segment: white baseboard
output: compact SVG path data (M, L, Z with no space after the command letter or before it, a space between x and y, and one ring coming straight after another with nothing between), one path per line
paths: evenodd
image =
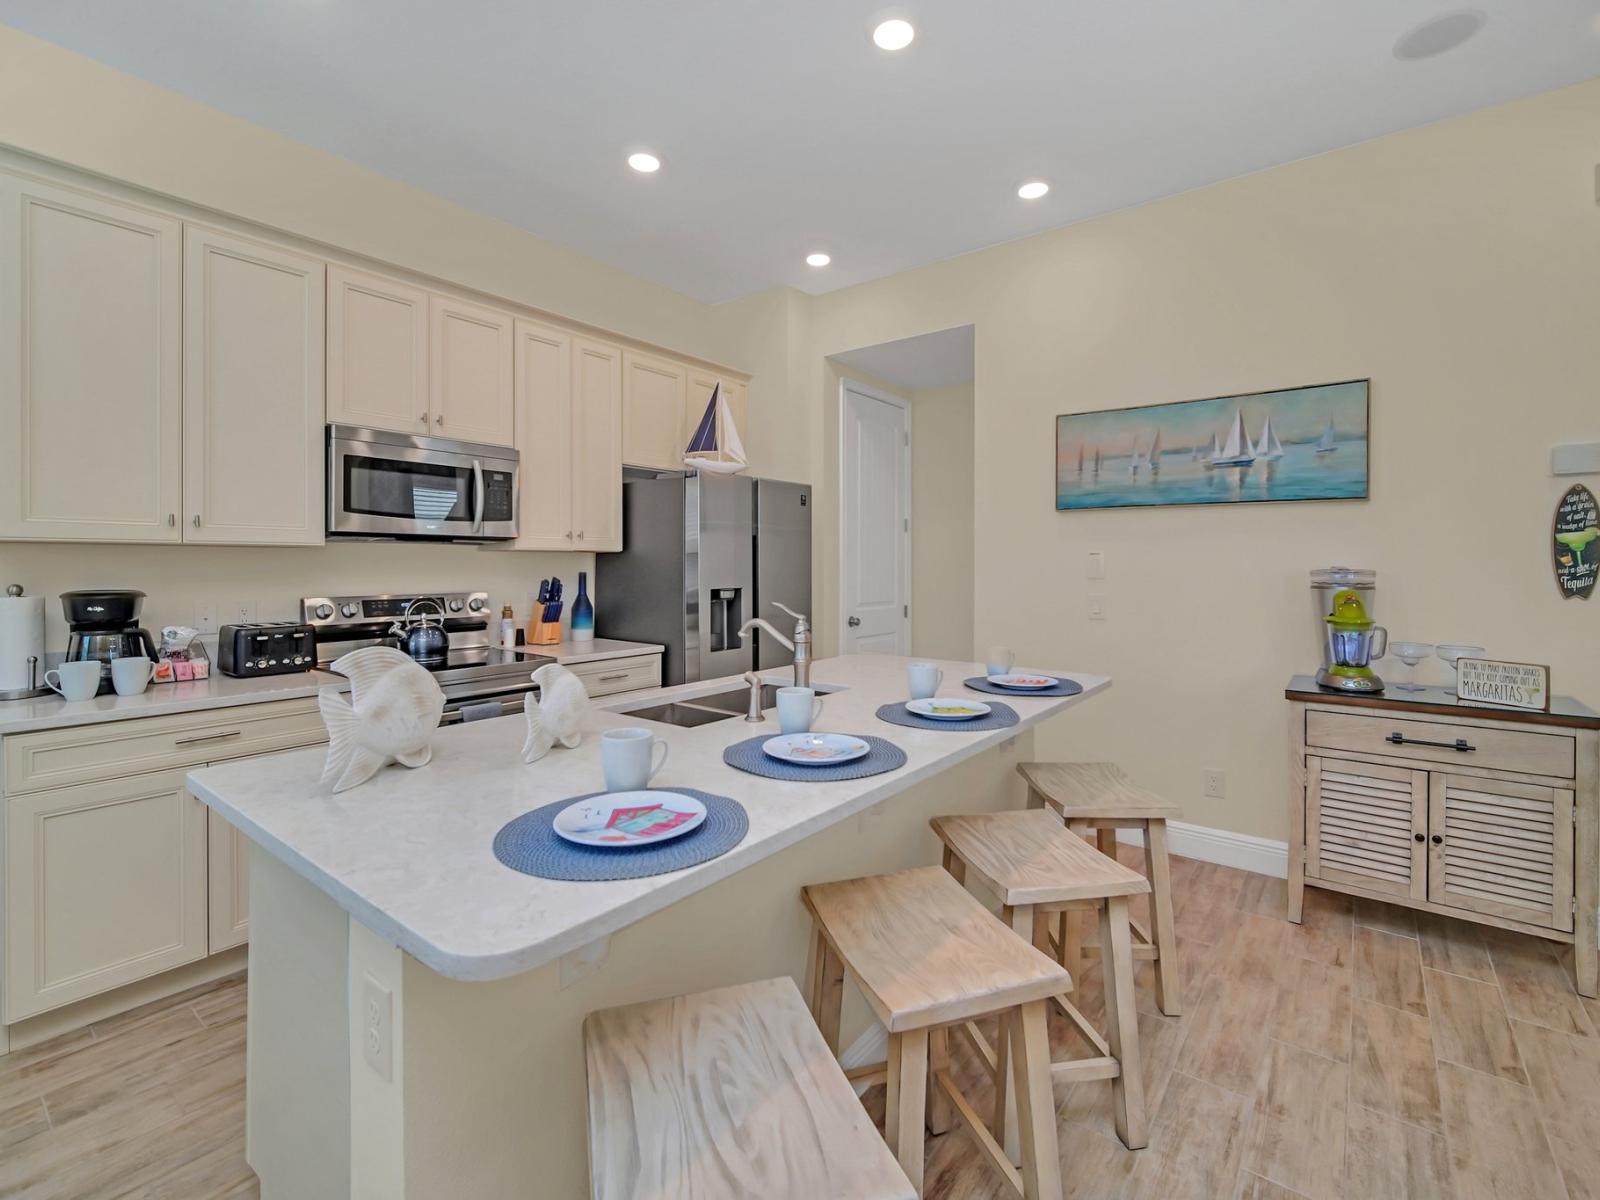
M1170 820L1167 825L1169 850L1172 854L1280 878L1287 878L1287 843L1245 834ZM1137 830L1120 830L1119 841L1140 844L1143 835Z

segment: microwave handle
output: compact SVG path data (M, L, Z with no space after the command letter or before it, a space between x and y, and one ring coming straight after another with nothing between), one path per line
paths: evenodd
M473 469L475 501L474 533L481 533L484 527L485 515L486 493L481 461L475 458L472 465Z

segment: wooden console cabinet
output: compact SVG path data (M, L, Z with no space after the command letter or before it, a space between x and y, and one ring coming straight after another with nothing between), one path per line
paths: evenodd
M1306 675L1289 683L1291 777L1288 918L1300 923L1306 885L1385 901L1573 944L1577 991L1597 996L1597 897L1600 875L1600 715L1571 699L1557 698L1549 714L1467 705L1443 689L1363 695L1327 692Z

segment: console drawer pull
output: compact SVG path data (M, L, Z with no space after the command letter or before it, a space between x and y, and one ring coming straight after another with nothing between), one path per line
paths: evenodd
M1452 742L1436 741L1423 739L1409 738L1398 732L1391 732L1385 740L1396 745L1413 745L1452 749L1459 752L1474 752L1477 748L1463 738L1459 738Z
M599 682L611 682L624 680L630 677L627 672L616 673L598 676Z
M242 730L232 730L186 738L176 739L173 745L184 746L221 740L242 736Z

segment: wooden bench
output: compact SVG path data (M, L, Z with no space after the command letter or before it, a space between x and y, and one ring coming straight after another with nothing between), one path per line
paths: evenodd
M813 1200L911 1200L917 1194L880 1137L816 1027L792 979L780 978L591 1013L583 1024L588 1084L591 1195L597 1200Z

